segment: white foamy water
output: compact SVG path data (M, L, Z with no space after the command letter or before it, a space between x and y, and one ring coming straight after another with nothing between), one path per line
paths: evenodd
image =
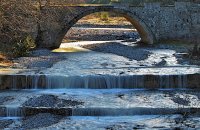
M52 67L41 71L42 73L46 74L75 76L86 75L99 75L97 74L104 75L106 74L111 75L132 75L155 74L163 75L186 74L200 73L200 69L198 66L182 65L178 64L176 57L173 55L176 53L175 50L165 49L140 49L143 50L148 51L151 53L150 54L146 59L138 61L136 60L131 60L125 57L114 54L108 53L104 53L91 51L80 47L80 46L84 45L99 44L99 43L104 44L110 42L114 42L112 41L81 41L83 42L63 43L60 48L73 48L81 50L85 50L83 52L67 53L62 54L66 57L66 60L61 61L57 63ZM165 61L163 62L167 62L163 65L159 65L164 59ZM134 50L132 51L133 55L134 55Z

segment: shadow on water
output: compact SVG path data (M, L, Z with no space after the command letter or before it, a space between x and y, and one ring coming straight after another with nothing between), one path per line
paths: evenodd
M114 54L125 57L131 60L135 60L139 61L147 59L151 53L151 52L148 51L141 48L142 49L138 49L139 44L138 46L131 46L125 45L119 42L108 42L103 44L88 45L84 45L81 47L94 51L108 53Z

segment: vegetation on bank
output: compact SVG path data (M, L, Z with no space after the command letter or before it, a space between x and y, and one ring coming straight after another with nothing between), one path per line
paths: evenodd
M28 56L31 49L35 48L36 44L35 45L35 40L29 35L24 38L24 39L17 42L13 45L12 50L12 57L15 57Z
M133 28L132 25L127 19L120 15L115 13L107 12L97 12L99 13L94 13L86 16L79 20L76 24L81 26L81 25L85 26L83 25L105 25L105 28L107 25L112 26L120 26L120 27L124 26L128 26Z
M0 5L0 47L0 53L3 54L8 57L14 57L27 56L29 51L36 46L37 40L37 34L39 34L39 29L40 23L45 22L41 20L40 15L40 10L42 6L42 2L41 0L37 0L37 3L33 2L33 0L19 0L21 1L15 0L1 0ZM51 20L51 15L46 15L48 16L42 16Z
M7 67L13 65L12 61L9 59L13 58L25 56L28 56L30 52L30 50L34 48L35 46L35 42L33 38L29 35L25 37L24 38L24 39L17 42L15 42L12 44L0 44L1 45L0 52L0 67Z
M27 39L33 39L30 33L32 28L31 25L33 25L33 23L37 23L38 17L37 8L30 4L30 1L24 0L17 1L13 0L13 1L2 0L0 4L0 43L1 47L0 52L9 57L16 57L24 55L26 55L27 51L29 51L29 47L30 41L24 40Z

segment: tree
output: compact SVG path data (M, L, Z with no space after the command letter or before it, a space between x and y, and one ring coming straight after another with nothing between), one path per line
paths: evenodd
M19 39L28 33L32 32L33 27L36 22L38 17L38 13L36 7L34 6L33 5L31 0L8 0L10 1L5 0L1 0L0 5L0 38L2 39L1 42L11 43Z

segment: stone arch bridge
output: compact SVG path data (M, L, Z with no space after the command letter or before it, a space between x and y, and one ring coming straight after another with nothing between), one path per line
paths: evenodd
M43 7L41 11L41 21L39 29L37 38L37 42L39 47L50 48L57 48L61 45L62 40L67 32L77 21L83 17L92 13L104 11L113 12L120 14L126 18L127 20L131 22L133 26L137 29L141 37L142 42L150 44L165 40L180 40L192 42L199 40L200 30L200 5L188 2L177 2L172 6L162 6L158 3L145 3L144 6L139 6L117 5L113 5L101 6L103 5L95 6L82 6L78 5L64 6L55 6Z

